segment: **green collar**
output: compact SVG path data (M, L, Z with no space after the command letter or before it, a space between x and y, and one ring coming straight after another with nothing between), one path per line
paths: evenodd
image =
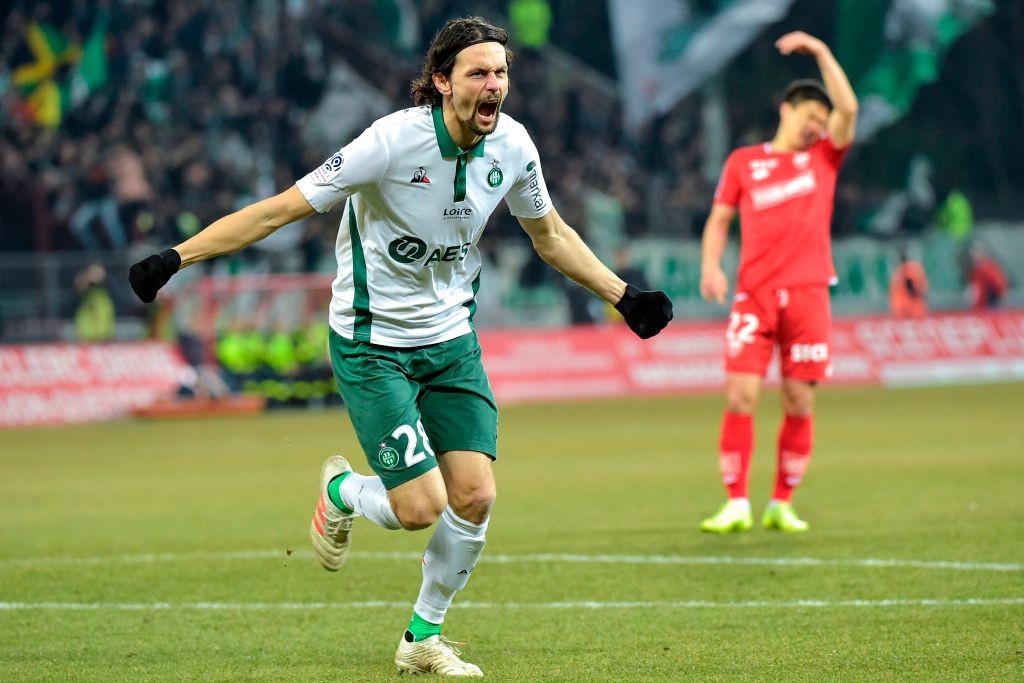
M432 110L432 117L437 141L442 157L447 158L458 157L464 154L468 154L476 157L483 157L485 138L484 136L475 146L468 150L463 150L456 144L447 130L443 116L443 112L441 107L434 107Z

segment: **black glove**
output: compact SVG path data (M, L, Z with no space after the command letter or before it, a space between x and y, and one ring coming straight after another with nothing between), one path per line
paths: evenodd
M632 331L643 339L652 337L662 330L673 317L671 301L663 291L642 291L631 285L627 284L625 292L620 300L615 306L616 310L621 314Z
M128 278L133 290L143 303L149 303L154 300L159 289L179 270L181 262L180 255L173 249L168 249L160 254L153 254L131 266Z

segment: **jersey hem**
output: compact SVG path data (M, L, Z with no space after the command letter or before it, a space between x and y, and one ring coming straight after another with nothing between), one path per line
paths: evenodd
M461 323L453 328L442 333L421 339L399 339L387 337L383 337L372 329L369 341L355 339L354 330L347 330L337 325L335 320L331 319L329 323L332 330L340 336L351 341L361 341L377 346L406 349L439 344L475 332L473 326L467 322Z

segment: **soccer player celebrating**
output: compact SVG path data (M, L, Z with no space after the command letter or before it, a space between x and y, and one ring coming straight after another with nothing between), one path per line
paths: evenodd
M524 127L500 111L509 89L507 32L475 16L448 21L434 37L412 90L415 106L380 119L286 191L223 217L184 243L132 265L128 279L138 296L147 303L178 269L250 245L289 223L344 202L336 249L338 267L329 314L329 346L335 377L360 443L375 475L356 474L342 456L330 456L323 465L310 533L317 558L327 570L337 571L348 557L353 519L359 515L385 528L416 530L436 525L422 559L422 586L394 659L400 672L482 676L480 668L461 659L452 642L441 636L442 622L456 592L465 586L481 554L496 489L491 464L497 456L497 406L483 368L473 318L482 262L477 244L489 216L503 198L547 263L614 305L641 339L655 335L672 319L672 304L663 292L639 291L606 268L552 207L535 145Z
M724 304L729 284L720 264L731 222L739 210L741 230L741 248L736 290L725 336L726 408L720 430L720 471L729 499L718 512L700 524L703 531L722 533L748 530L753 526L748 491L748 475L753 447L752 416L774 347L780 348L784 420L779 431L775 490L761 520L765 528L802 533L810 526L797 516L791 504L792 493L801 480L811 454L814 386L830 374L830 317L828 285L836 279L831 257L830 226L837 171L853 139L858 105L848 79L826 44L802 31L782 35L775 45L782 54L805 54L815 58L824 84L799 80L789 85L780 108L780 122L772 141L734 150L726 161L703 234L701 292L705 299Z

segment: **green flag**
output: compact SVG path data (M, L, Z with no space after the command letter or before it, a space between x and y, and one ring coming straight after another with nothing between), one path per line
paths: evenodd
M79 105L91 93L105 85L108 79L108 72L106 51L107 19L106 15L100 15L95 22L83 46L81 59L72 80L71 93L71 106Z
M898 120L909 110L920 87L937 79L944 54L954 42L994 9L992 0L841 0L837 17L837 52L840 63L847 67L860 101L857 129L858 140L865 141L882 128Z

